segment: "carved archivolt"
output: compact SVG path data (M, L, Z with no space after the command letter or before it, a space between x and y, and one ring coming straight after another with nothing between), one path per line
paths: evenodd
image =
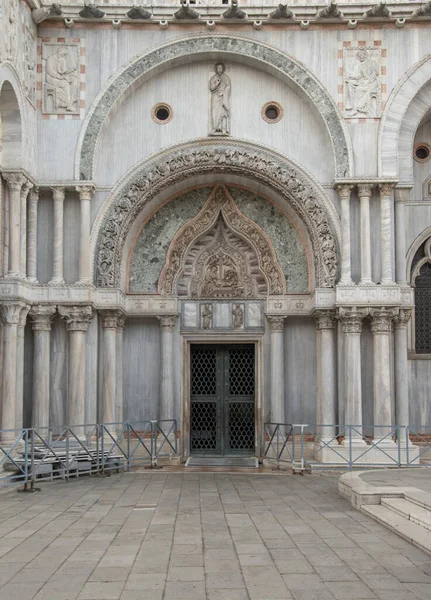
M218 224L215 240L197 254L191 269L189 295L193 297L211 298L218 297L252 297L258 295L258 282L263 276L265 283L265 292L274 295L285 293L285 278L268 238L258 226L240 212L225 186L217 186L197 216L182 227L172 241L167 254L167 259L159 280L159 293L166 295L176 295L179 275L183 273L188 253L198 238L202 237ZM252 277L248 269L249 260L244 259L244 253L229 244L224 232L225 226L252 247L258 266L257 277Z
M337 276L338 264L338 246L335 239L339 232L339 226L327 205L327 201L317 186L298 169L279 156L260 147L254 151L240 142L217 141L205 140L196 147L183 146L168 155L160 156L131 176L123 186L100 227L97 239L96 260L96 284L100 287L120 287L120 266L125 239L134 221L147 203L159 193L175 184L195 175L210 173L239 174L267 185L288 201L305 225L313 245L316 287L333 287ZM224 215L239 235L248 237L246 220L239 218L232 203L228 203L224 208ZM199 223L202 230L213 225L218 215L211 213L200 215ZM190 223L181 233L189 244L199 233ZM170 256L171 266L178 260L175 256Z

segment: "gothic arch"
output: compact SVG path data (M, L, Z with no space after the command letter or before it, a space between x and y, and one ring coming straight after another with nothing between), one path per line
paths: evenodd
M202 34L188 37L161 45L148 52L142 53L132 59L111 77L96 98L84 121L78 142L75 159L75 179L91 180L93 176L93 168L94 154L102 125L117 102L136 85L163 69L171 68L189 61L191 56L197 59L204 57L213 59L217 56L259 66L280 79L291 82L309 98L324 121L331 141L333 151L336 177L352 177L352 148L347 128L332 97L315 76L303 65L295 59L281 51L254 39L216 34Z
M379 160L378 165L378 173L380 177L399 177L401 182L409 183L413 181L413 142L416 131L431 104L431 55L427 54L417 63L411 67L401 79L393 90L384 110L379 130L378 151Z
M187 179L197 175L240 175L265 185L287 201L304 225L312 244L315 268L315 282L317 287L334 287L338 274L340 238L339 220L334 206L318 183L301 168L284 157L264 147L225 139L221 141L210 137L196 144L183 144L154 155L152 159L139 164L120 181L107 199L99 214L93 227L92 242L96 285L105 288L120 288L121 268L124 245L127 236L143 207L158 195Z

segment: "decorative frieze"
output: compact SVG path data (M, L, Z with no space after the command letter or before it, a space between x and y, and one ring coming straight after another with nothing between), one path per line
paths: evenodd
M59 306L58 311L60 315L66 321L67 331L87 331L88 329L89 323L93 316L93 311L91 306Z

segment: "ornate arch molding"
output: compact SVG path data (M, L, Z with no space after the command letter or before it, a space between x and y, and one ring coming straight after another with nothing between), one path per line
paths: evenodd
M78 142L75 160L75 179L91 180L93 176L93 162L96 145L103 123L119 99L142 79L154 75L162 69L174 67L190 57L205 57L213 59L218 55L222 55L225 59L250 60L260 65L280 78L286 78L291 81L309 98L324 121L331 140L334 158L336 177L348 177L353 175L352 148L347 128L332 97L320 82L306 67L282 51L252 39L241 37L212 34L202 34L170 42L135 57L126 64L110 78L95 100L85 119Z
M133 224L145 205L157 195L189 177L204 174L233 174L243 176L268 186L288 201L304 224L312 243L315 266L316 287L333 287L337 278L340 234L338 217L334 207L323 191L313 179L283 157L264 148L226 140L222 142L206 139L195 145L183 145L157 155L151 160L134 169L122 182L107 203L104 215L95 226L93 238L95 242L95 282L98 287L119 288L121 277L121 262L125 240Z
M28 130L27 123L26 102L25 102L23 89L20 81L20 77L14 65L9 61L5 61L0 67L0 96L5 82L9 83L12 87L16 97L20 115L21 135L21 153L23 162L28 144ZM24 166L24 163L20 166Z
M378 169L380 177L401 177L403 182L413 182L413 142L416 131L422 119L431 106L431 54L424 57L407 71L392 92L384 111L380 126L378 143L379 147L378 155L379 159Z
M417 268L413 269L413 263L416 253L423 243L431 239L431 226L426 228L422 233L418 235L411 245L407 253L406 270L406 281L413 285L415 278L417 275ZM421 266L428 261L424 261L419 265ZM431 246L430 251L431 253Z

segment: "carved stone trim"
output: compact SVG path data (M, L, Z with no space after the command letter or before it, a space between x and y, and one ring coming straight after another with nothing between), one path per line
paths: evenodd
M52 320L57 311L55 306L40 305L36 305L31 308L29 315L32 320L32 329L36 331L50 331L52 326Z
M184 261L188 251L196 239L210 230L215 224L218 218L222 216L225 223L233 232L246 241L253 249L257 257L260 269L267 281L268 295L279 295L285 293L285 278L282 270L278 263L270 242L265 234L256 224L241 213L229 193L225 186L216 186L205 204L197 216L182 227L172 241L167 254L167 259L159 280L159 293L166 295L175 294L177 278L184 267ZM207 293L201 297L210 297ZM238 295L234 293L234 297Z
M115 310L99 310L98 313L101 319L102 327L106 329L117 329L120 321L123 317L123 313L119 311Z
M95 187L93 186L78 186L75 188L79 195L80 200L91 200L92 197L95 191Z
M114 288L120 286L120 275L121 261L124 243L132 224L147 203L159 193L180 181L199 174L214 173L240 174L266 184L287 200L302 220L311 238L315 263L316 287L333 287L337 276L338 266L338 250L336 240L339 235L339 226L334 217L326 207L320 190L298 168L293 166L274 153L261 149L252 151L249 147L237 142L230 143L225 140L221 143L213 140L194 146L179 147L170 154L159 157L151 163L146 163L134 176L123 185L102 224L95 256L97 273L96 284L100 287Z
M359 184L358 187L358 197L361 198L370 198L372 194L372 185L368 184Z
M339 309L338 316L342 324L343 332L349 334L360 334L362 330L363 319L368 315L368 311L365 309L359 309L355 307L347 308L343 307Z
M10 191L21 191L21 187L25 184L27 180L25 176L20 173L3 171L1 175L8 185Z
M61 317L65 319L68 332L69 331L87 331L90 321L93 317L93 312L91 306L59 306L58 311Z
M370 309L371 325L371 330L373 333L391 333L392 329L392 322L397 313L397 309L389 309L389 310L384 307L376 309Z
M350 200L351 196L351 193L354 186L349 184L344 184L337 186L337 192L340 199L345 199Z
M406 328L412 314L412 309L400 309L394 318L395 328L400 329Z
M379 184L380 195L381 199L383 197L391 197L392 199L393 188L394 190L394 184L392 183L381 183L383 184Z
M30 306L24 306L21 311L20 313L19 322L18 324L20 328L24 328L26 324L28 315L30 310Z
M121 313L117 320L117 333L122 333L124 330L125 325L126 321L126 316Z
M177 315L171 315L167 316L160 316L156 318L158 318L160 322L160 326L162 330L168 331L172 332L174 330L177 318Z
M271 316L267 315L267 318L269 322L271 331L284 331L284 322L286 318L286 316L285 315L279 316L280 315L275 316Z
M134 58L121 68L100 93L85 120L77 150L76 163L77 167L76 178L92 180L94 153L103 123L121 96L141 78L164 65L170 69L174 60L186 56L193 61L193 56L205 54L213 57L218 54L220 58L227 59L231 56L246 57L252 58L295 83L311 101L321 116L327 128L332 144L335 166L335 177L348 177L351 171L352 159L352 151L347 129L334 100L311 72L289 55L277 49L257 41L230 35L211 34L197 37L187 37L181 40L173 41Z
M315 311L314 316L316 323L316 329L318 330L335 329L335 311L331 310L324 310L320 311Z
M21 303L11 302L5 302L0 305L2 323L5 325L19 325L21 312L24 307L26 306Z

